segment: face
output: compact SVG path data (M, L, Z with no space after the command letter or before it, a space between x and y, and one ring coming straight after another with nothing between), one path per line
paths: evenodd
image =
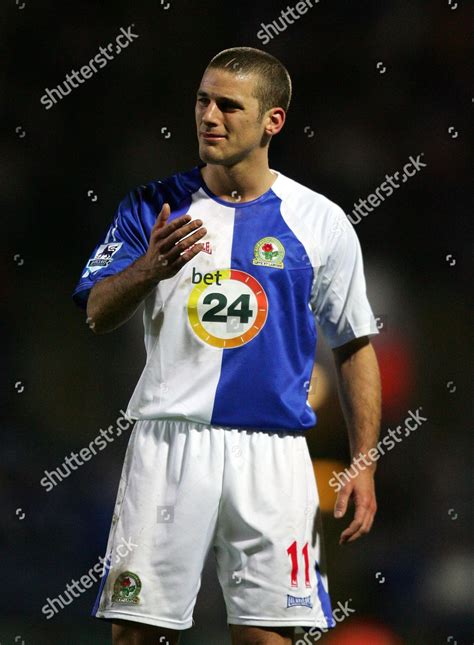
M208 69L204 75L197 93L195 113L200 158L206 163L226 165L232 165L251 155L253 151L262 147L262 136L266 133L273 134L268 113L258 120L259 102L252 94L255 81L255 75L239 76L220 69ZM269 123L270 132L266 131Z

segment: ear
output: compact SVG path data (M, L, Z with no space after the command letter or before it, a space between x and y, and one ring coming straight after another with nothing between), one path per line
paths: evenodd
M278 134L282 129L286 119L286 114L284 108L277 107L269 110L265 118L265 133L272 136Z

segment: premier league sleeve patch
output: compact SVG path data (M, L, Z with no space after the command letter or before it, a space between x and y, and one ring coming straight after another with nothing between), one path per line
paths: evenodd
M98 247L94 257L89 260L87 264L87 268L92 273L93 273L109 265L112 261L113 257L122 246L123 242L112 242L114 243L103 244Z

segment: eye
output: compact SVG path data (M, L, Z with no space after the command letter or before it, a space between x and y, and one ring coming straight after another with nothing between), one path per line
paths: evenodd
M222 111L229 112L234 111L238 109L236 105L229 102L223 102L219 104L219 106Z

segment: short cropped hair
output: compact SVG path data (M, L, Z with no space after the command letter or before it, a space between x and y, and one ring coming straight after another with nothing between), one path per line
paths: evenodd
M279 60L267 52L251 47L236 47L220 51L208 64L207 69L222 69L234 74L255 74L256 78L254 97L259 101L259 121L266 111L275 107L282 107L287 113L291 101L292 89L291 79L287 70Z

